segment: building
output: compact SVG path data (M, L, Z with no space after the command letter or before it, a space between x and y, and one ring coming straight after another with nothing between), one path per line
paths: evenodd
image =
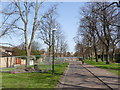
M0 46L0 68L8 67L6 68L11 67L13 67L17 65L25 65L25 63L26 63L24 59L22 59L19 57L13 56L12 54L14 50L13 51L12 47Z

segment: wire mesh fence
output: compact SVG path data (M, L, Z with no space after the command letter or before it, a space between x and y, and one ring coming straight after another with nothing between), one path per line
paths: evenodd
M27 56L10 56L6 57L0 57L0 70L3 71L11 71L17 68L20 68L21 66L21 68L26 66L26 64ZM52 70L52 64L53 58L51 57L38 55L34 56L35 55L29 57L30 59L29 64L30 64L29 68L30 67L34 68L34 65L37 64L41 70ZM55 57L54 62L54 64L62 64L68 61L68 58L62 57ZM72 61L72 58L71 59Z

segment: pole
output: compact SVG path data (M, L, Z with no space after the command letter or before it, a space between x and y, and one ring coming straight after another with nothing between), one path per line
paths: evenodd
M52 74L54 74L54 29L52 32Z

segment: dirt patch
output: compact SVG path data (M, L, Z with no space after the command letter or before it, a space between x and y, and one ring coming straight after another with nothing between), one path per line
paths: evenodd
M29 67L19 67L14 70L9 73L24 73L31 72L35 72L35 70L33 68Z
M12 74L19 73L28 73L35 72L46 73L48 71L46 70L41 70L37 68L37 70L32 68L33 67L19 67L14 70L8 73L14 73Z

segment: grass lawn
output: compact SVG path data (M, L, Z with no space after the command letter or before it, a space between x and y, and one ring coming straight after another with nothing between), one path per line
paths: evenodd
M65 64L56 64L55 67L55 73L53 76L52 73L53 72L49 71L46 73L37 73L39 72L33 73L20 73L14 74L6 73L2 73L2 87L7 88L55 88L55 87L60 79L61 76L68 65L68 63L63 63ZM43 69L43 66L42 67Z
M1 90L2 84L2 73L0 73L0 90Z
M0 71L11 71L15 69L16 68L4 68Z
M111 72L117 75L120 75L120 71L119 73L120 68L120 64L116 63L113 63L107 64L104 62L98 61L100 62L95 62L95 60L91 61L89 60L85 60L85 63L93 65L100 68L106 69Z

